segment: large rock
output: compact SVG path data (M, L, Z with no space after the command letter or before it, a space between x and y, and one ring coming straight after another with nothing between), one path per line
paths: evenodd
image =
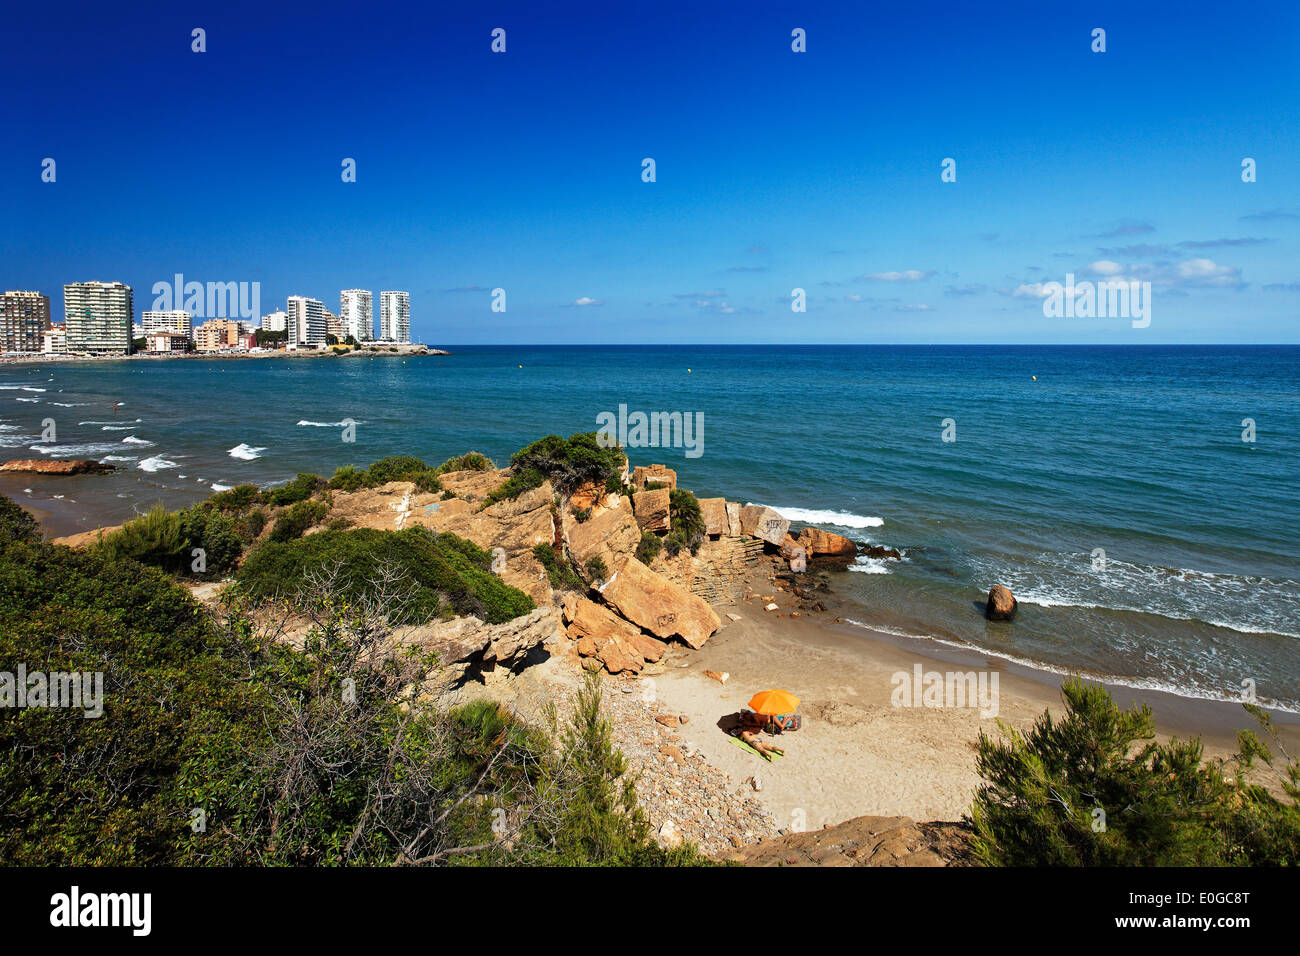
M788 532L790 521L769 507L749 505L740 510L740 518L742 533L758 538L777 547L781 546Z
M439 479L444 490L449 491L457 497L474 504L481 504L491 492L495 490L513 474L509 469L495 469L483 471L470 470L445 473Z
M636 518L626 503L626 499L619 498L617 506L605 510L584 522L578 522L571 518L566 519L565 528L569 553L579 567L584 567L593 558L598 557L603 560L607 569L611 570L619 566L624 559L633 555L639 543L641 532Z
M952 823L917 823L908 818L864 816L823 828L791 833L743 846L738 851L726 853L721 859L750 866L870 866L931 867L968 865L972 862L967 833L961 825Z
M720 619L703 600L651 570L635 558L629 558L602 591L604 601L624 618L660 638L679 637L692 648L699 649L720 626Z
M1001 585L995 585L990 589L986 604L985 614L987 619L993 621L1009 621L1015 616L1018 604L1009 588Z
M0 471L58 475L74 475L107 473L115 470L115 466L92 460L67 460L22 459L8 461L0 464Z
M632 485L638 492L644 489L647 482L661 484L670 490L677 488L677 475L675 471L661 464L654 464L647 466L638 466L633 469L632 478Z
M726 534L730 537L741 537L742 531L740 518L741 506L738 502L726 502L727 528Z
M715 498L703 498L697 499L705 525L706 533L712 537L717 537L728 533L727 503L724 498L719 497Z
M638 674L646 661L659 661L666 649L665 643L642 633L639 628L620 617L611 610L584 597L570 594L564 598L563 615L568 625L567 631L570 638L576 641L579 654L599 660L610 673L630 672Z
M787 533L781 545L781 554L788 560L791 571L795 573L804 573L807 569L807 550L801 543Z
M436 683L460 681L473 668L515 667L523 663L535 649L562 639L563 633L554 610L549 605L501 624L489 625L474 617L458 617L451 620L395 629L387 649L401 660L407 648L416 647L425 652L437 653L438 667L426 676Z
M637 523L642 531L649 531L663 533L670 530L670 490L666 488L640 492L635 495L635 514Z
M852 560L857 555L857 547L853 541L841 535L811 527L806 527L799 534L798 543L803 546L809 557L832 557Z

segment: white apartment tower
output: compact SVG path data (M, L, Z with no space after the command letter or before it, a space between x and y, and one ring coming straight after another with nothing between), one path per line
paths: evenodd
M190 312L182 310L170 310L166 311L146 311L142 313L143 334L147 336L152 333L159 332L175 331L183 333L189 340L193 341L193 317Z
M410 342L410 318L409 293L401 291L380 291L381 319L380 330L382 339L392 342L405 344Z
M276 310L261 318L261 328L268 332L274 332L287 331L287 313L282 310Z
M325 309L321 301L301 296L289 296L287 302L287 312L288 349L323 347L326 343L327 328Z
M373 298L369 290L350 289L340 292L340 314L344 335L351 335L358 343L373 340Z
M120 282L88 281L64 285L64 312L68 352L78 353L112 353L129 354L132 350L133 292L132 287Z

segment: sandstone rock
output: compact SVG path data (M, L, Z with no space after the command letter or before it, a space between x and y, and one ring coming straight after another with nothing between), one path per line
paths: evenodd
M739 510L742 533L758 538L780 548L788 532L789 521L770 508L750 505Z
M727 509L727 503L724 498L703 498L697 499L705 525L706 534L715 537L727 534L728 530Z
M635 558L628 558L602 592L605 602L626 619L660 638L679 637L692 648L699 649L720 626L720 619L703 600L651 570Z
M566 595L563 606L563 615L568 624L568 636L578 641L578 653L583 656L596 656L612 674L627 671L635 673L640 671L645 661L658 661L667 649L663 642L642 633L639 628L616 615L610 609L579 595Z
M632 473L632 485L638 492L644 489L647 482L662 484L669 490L675 489L677 485L677 475L675 471L661 464L654 464L647 466L636 466Z
M604 511L584 522L566 518L565 528L569 553L579 567L584 568L592 558L600 557L611 571L636 552L641 533L637 520L631 509L620 501L620 505Z
M31 473L53 475L72 475L108 473L115 470L115 466L92 460L66 460L20 459L0 463L0 471Z
M407 647L417 647L426 652L432 651L437 654L440 667L428 676L435 681L460 681L472 667L515 666L522 663L532 651L561 637L559 622L549 605L502 624L489 625L474 617L458 617L451 620L395 629L385 649L399 657Z
M569 499L568 504L571 509L576 510L589 509L601 503L605 496L604 483L589 482L582 485L573 492Z
M663 532L670 530L670 490L665 488L648 491L641 491L635 495L635 514L637 523L642 531Z
M901 559L902 555L897 549L890 548L882 546L873 545L862 548L862 553L869 557L876 558Z
M789 566L792 573L805 573L807 570L807 558L805 550L802 546L796 546L788 557Z
M458 498L473 504L481 504L489 494L506 481L513 473L508 469L496 469L485 471L475 471L471 470L445 473L440 478L443 489L451 492Z
M726 502L727 528L726 534L730 537L738 537L742 535L742 531L740 518L741 506L738 502Z
M798 543L804 547L809 558L832 557L852 559L857 553L857 547L853 541L841 535L811 527L806 527L800 532Z
M1008 621L1012 619L1017 611L1018 605L1010 589L1001 585L995 585L990 589L986 604L985 614L987 619L993 621Z

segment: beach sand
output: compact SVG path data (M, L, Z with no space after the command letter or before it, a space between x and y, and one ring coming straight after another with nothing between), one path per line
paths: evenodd
M723 610L725 627L698 652L675 648L653 686L666 711L688 716L680 735L737 782L756 774L762 782L761 800L783 828L815 829L861 815L905 815L917 820L957 821L969 807L980 780L975 771L975 743L981 730L997 735L997 719L966 708L895 707L891 702L895 672L911 673L918 662L925 671L995 670L998 674L998 717L1024 731L1045 708L1061 714L1060 676L1016 666L972 652L902 639L834 623L834 614L795 618L764 611L760 598ZM1238 704L1182 699L1165 693L1110 687L1120 707L1145 702L1152 706L1158 736L1202 736L1208 757L1225 757L1236 749L1235 727L1252 728L1255 722ZM787 756L769 763L734 745L718 721L742 708L755 692L770 687L785 688L801 698L802 729L775 738ZM1291 715L1275 715L1290 752L1300 751L1300 727ZM725 685L703 675L705 670L730 673ZM742 616L736 623L725 618L726 611Z

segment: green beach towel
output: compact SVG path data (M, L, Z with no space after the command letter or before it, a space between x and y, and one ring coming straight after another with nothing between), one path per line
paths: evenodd
M761 758L768 762L772 762L774 758L780 759L785 754L776 754L766 755L756 749L744 741L734 736L730 738L733 743L742 749L747 751Z

